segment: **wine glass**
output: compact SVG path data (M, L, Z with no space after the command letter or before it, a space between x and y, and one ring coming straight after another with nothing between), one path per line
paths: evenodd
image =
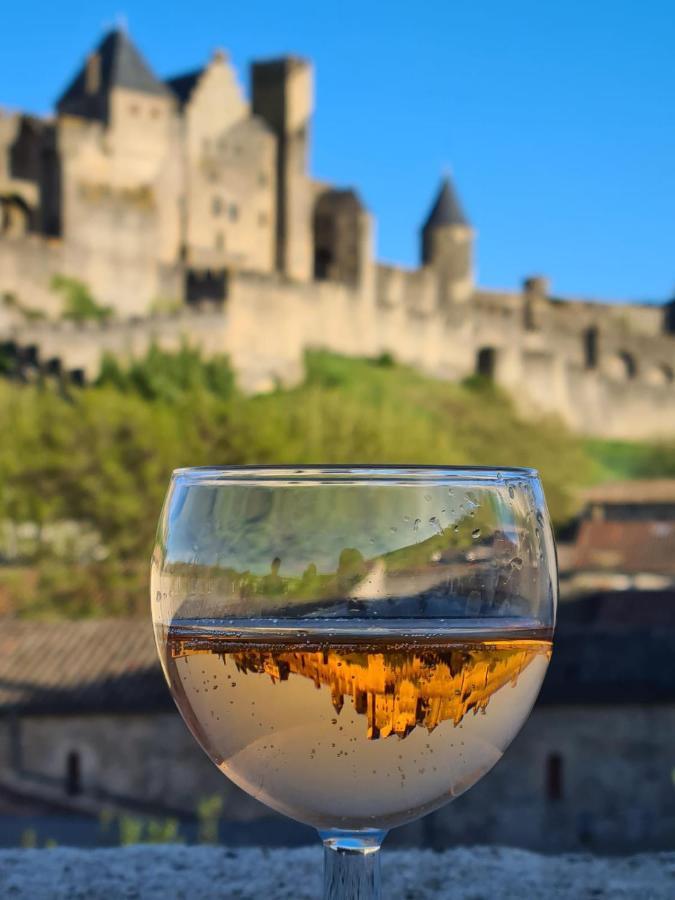
M437 467L316 467L183 468L174 472L160 519L152 564L151 604L157 644L166 679L183 718L201 746L224 774L263 803L318 830L325 847L325 898L379 897L379 849L388 830L424 815L463 793L493 767L526 719L540 689L550 657L557 598L555 549L542 489L535 470Z

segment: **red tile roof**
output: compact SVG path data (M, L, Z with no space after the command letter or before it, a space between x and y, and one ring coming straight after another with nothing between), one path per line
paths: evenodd
M675 576L675 522L665 521L625 521L585 520L580 525L572 561L572 570L597 571L610 571L618 573L649 573Z

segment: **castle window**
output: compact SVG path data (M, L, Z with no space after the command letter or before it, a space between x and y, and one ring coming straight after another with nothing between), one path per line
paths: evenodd
M70 751L66 758L65 785L65 791L68 796L74 796L82 793L80 754L76 751Z
M627 379L634 379L637 373L637 365L633 356L626 351L620 351L618 355L618 359L623 367L624 374Z
M212 200L212 212L215 217L221 214L223 206L221 197L215 195Z
M91 53L87 59L85 74L85 89L88 94L94 94L98 92L100 88L101 78L101 58L99 53Z
M314 267L314 277L318 280L328 280L331 269L333 260L330 250L323 248L318 248L315 250Z
M223 252L225 248L225 241L224 236L222 232L216 232L214 244L215 248L218 252Z
M262 228L268 224L268 217L267 213L263 211L258 214L258 223Z
M548 755L546 762L546 789L547 799L552 802L559 801L563 798L563 761L561 755L557 753L553 753Z
M637 374L637 365L635 359L629 352L622 350L604 360L603 365L603 370L612 380L619 381L633 380Z
M596 369L598 362L598 330L596 326L591 326L585 330L583 337L584 357L585 365L586 369Z
M228 216L230 221L235 223L238 219L239 213L238 206L233 203L229 205L228 212Z

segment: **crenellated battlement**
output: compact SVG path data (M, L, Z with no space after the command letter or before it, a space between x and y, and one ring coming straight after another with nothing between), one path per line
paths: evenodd
M312 63L291 56L252 64L251 98L245 97L228 56L218 51L203 68L160 81L123 31L113 29L88 56L56 104L56 115L45 120L19 113L0 113L0 299L0 340L35 372L43 369L82 380L95 378L105 353L133 359L154 343L169 349L188 341L207 353L228 353L243 389L254 392L302 378L304 351L317 346L347 355L374 356L385 353L438 378L458 380L478 374L509 389L524 414L553 413L583 433L628 438L649 438L675 435L675 301L665 305L611 304L555 297L545 276L529 276L520 290L498 291L476 286L474 278L475 231L450 180L444 179L420 231L420 266L413 269L377 262L373 252L373 219L356 190L313 179L308 170L313 94ZM62 299L51 288L55 275L82 281L98 303L114 311L109 323L77 327L62 321ZM160 308L180 309L175 316L152 315Z

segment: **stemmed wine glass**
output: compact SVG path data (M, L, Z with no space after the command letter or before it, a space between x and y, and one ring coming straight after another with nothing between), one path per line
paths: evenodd
M538 694L550 657L557 598L555 550L542 489L535 470L437 467L316 467L183 468L174 472L160 519L152 566L151 605L159 656L174 699L192 734L223 773L263 803L318 830L325 847L325 898L379 897L379 849L388 830L424 815L463 793L492 768L523 724Z

